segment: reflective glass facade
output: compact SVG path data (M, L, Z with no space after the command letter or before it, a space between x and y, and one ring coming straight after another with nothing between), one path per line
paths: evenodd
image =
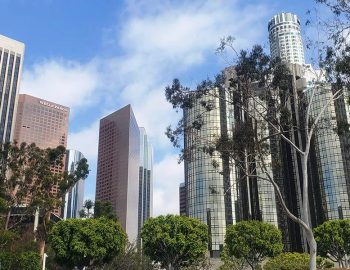
M153 207L152 202L153 204L153 149L151 144L146 133L145 128L141 127L140 130L140 149L139 184L139 199L138 218L138 222L139 234L144 223L148 218L152 216Z
M22 71L24 51L24 44L20 42L10 39L4 36L0 35L0 142L7 142L12 141L13 131L15 122L16 108Z
M110 201L117 215L122 226L128 235L129 242L133 242L137 239L138 231L138 211L139 189L140 139L140 132L134 115L131 106L127 105L119 110L107 116L100 120L98 156L96 190L96 200L103 201Z
M64 209L62 213L64 219L71 218L80 218L79 211L83 209L84 197L84 180L79 180L69 191L65 196ZM80 160L84 158L83 154L76 150L67 150L66 153L65 168L67 172L71 173L75 171L77 164Z
M213 256L217 256L223 247L226 230L226 225L236 222L235 209L235 204L237 200L235 177L235 168L224 162L219 153L214 153L212 157L202 151L201 147L207 146L209 142L213 141L221 136L222 130L222 124L226 123L225 128L229 131L233 119L229 117L228 110L220 110L220 99L212 97L208 95L199 100L194 104L193 108L184 110L184 121L185 126L190 126L194 121L198 120L198 116L202 115L203 126L198 130L192 130L185 133L185 149L190 149L188 160L185 160L185 183L187 190L187 210L188 216L199 219L208 225L211 237L209 245L209 249ZM201 104L201 101L213 102L215 108L207 113L205 109ZM214 159L218 164L220 168L215 168L212 163ZM218 90L213 88L213 94L218 94ZM226 171L220 175L219 171Z
M345 92L345 95L336 101L332 101L328 106L320 122L319 126L314 135L315 141L315 154L321 192L322 204L323 209L326 220L345 218L350 218L349 173L348 147L349 133L348 128L339 130L338 127L345 126L350 122L348 97ZM317 87L315 93L311 107L311 115L314 120L318 116L322 109L332 98L334 90L331 85L326 84L321 87ZM313 88L313 83L309 82L308 87L305 91L306 95L310 96Z

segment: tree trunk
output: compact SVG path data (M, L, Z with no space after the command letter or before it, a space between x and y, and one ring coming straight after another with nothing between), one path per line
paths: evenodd
M45 250L45 242L44 240L40 240L39 243L39 251L41 258L42 262L43 261Z
M8 230L10 218L11 216L11 207L10 207L6 217L5 230Z

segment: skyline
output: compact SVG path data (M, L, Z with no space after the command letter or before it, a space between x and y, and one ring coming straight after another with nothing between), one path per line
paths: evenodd
M177 117L170 105L165 102L164 88L176 76L187 85L193 87L204 78L211 77L228 64L214 52L222 36L231 35L235 37L237 48L249 48L256 43L262 43L269 53L267 24L273 15L282 11L290 11L296 13L304 25L307 5L304 1L285 1L282 8L280 1L260 1L258 6L252 6L259 1L219 1L215 2L183 1L176 5L173 0L157 5L155 1L129 1L113 6L113 1L106 1L94 9L91 2L84 5L79 0L73 4L66 1L39 0L28 3L17 1L0 0L0 6L7 8L22 7L26 6L29 15L35 7L42 17L35 18L32 26L38 26L35 33L29 23L25 24L28 15L24 17L19 25L13 25L6 21L6 16L0 18L0 23L5 26L2 34L25 43L24 72L20 93L26 93L70 107L71 113L68 148L81 151L87 158L91 167L91 173L86 182L86 198L95 198L96 164L98 136L98 122L104 116L130 103L134 109L139 125L145 127L155 150L154 183L154 215L178 212L178 187L184 179L182 165L176 165L177 149L174 149L164 134L166 127L176 121ZM63 16L68 21L65 23L58 21L57 25L44 27L38 22L51 15L51 22L60 17L59 11L65 3L71 11ZM92 13L96 15L85 27L81 26L90 18L82 16L78 24L67 28L78 7L82 7L80 15L87 16ZM56 42L61 37L58 33L67 30L66 39ZM78 30L86 34L73 36L73 32ZM53 14L42 12L46 9L56 10ZM91 21L97 21L97 26L91 28ZM50 33L50 29L54 29L58 38ZM240 14L248 14L243 19ZM314 1L305 1L312 5ZM91 31L86 30L90 25ZM82 41L75 41L81 37ZM167 33L173 34L169 37Z

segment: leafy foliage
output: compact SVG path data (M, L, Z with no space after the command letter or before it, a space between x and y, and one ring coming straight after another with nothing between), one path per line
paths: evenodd
M0 254L0 269L15 270L21 269L22 270L40 270L42 269L41 264L41 260L39 253L32 251L23 252L18 254L8 251L1 251Z
M310 255L305 253L283 253L271 259L264 265L263 269L266 270L307 270L309 269L309 265ZM333 267L334 265L333 263L326 259L318 256L317 261L317 268L320 269L324 269Z
M138 270L151 270L155 269L155 267L152 262L148 257L143 254L133 245L129 243L126 247L124 252L118 255L109 263L101 267L98 266L92 269L111 270L119 269Z
M146 221L143 227L141 234L143 241L144 249L144 253L154 261L160 263L165 269L170 265L176 269L182 267L194 265L197 262L204 258L207 249L208 235L208 230L206 225L195 219L189 218L185 216L168 215L166 216L160 216L156 218L151 218Z
M107 217L105 218L112 219L116 219L117 221L117 215L116 215L111 203L112 202L95 201L94 208L94 218Z
M49 242L57 260L60 264L71 267L75 266L80 267L106 263L110 261L124 250L127 237L120 224L110 219L104 218L100 218L98 219L87 219L83 220L79 219L71 219L59 222L53 226L49 236Z
M346 260L346 256L350 256L350 220L349 219L345 220L333 220L327 221L322 224L314 229L315 238L318 246L319 254L323 256L328 256L332 259L338 262L343 266L345 266Z
M273 257L281 253L283 249L282 236L281 232L275 226L265 222L255 221L243 221L233 225L232 225L227 228L225 242L229 256L233 256L236 258L242 258L254 269L268 257Z

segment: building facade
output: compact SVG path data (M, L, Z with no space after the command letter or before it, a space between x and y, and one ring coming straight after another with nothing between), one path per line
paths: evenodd
M129 241L133 242L137 239L138 231L138 210L139 188L140 140L140 132L134 115L131 106L127 105L119 110L107 116L100 120L97 172L96 189L96 201L107 201L111 203L115 211L122 226L128 235Z
M153 149L146 132L145 128L140 127L140 154L139 177L139 192L138 223L138 229L139 233L140 233L145 221L152 216L153 206Z
M179 214L185 216L187 216L187 196L186 187L185 183L181 183L179 186Z
M4 36L0 35L0 139L1 143L12 141L13 131L15 124L16 110L19 90L21 78L24 54L25 45L22 43L11 39Z
M84 199L84 181L85 180L81 179L66 193L65 198L64 205L62 213L62 217L65 219L72 218L80 218L79 211L83 209ZM83 154L76 150L67 150L66 153L65 164L65 168L68 173L72 173L76 170L77 164L80 160L84 158Z
M269 37L270 45L271 57L273 58L280 57L284 61L291 64L297 64L302 65L305 63L304 56L304 52L301 34L300 21L296 14L288 13L284 13L284 12L274 16L268 24Z
M50 148L54 148L58 146L67 146L68 127L69 115L70 110L68 107L61 105L35 97L25 94L21 94L19 95L14 134L14 141L20 144L20 143L24 142L28 144L35 143L38 147L43 149ZM61 173L64 171L64 167L55 167L51 169L55 172ZM59 187L57 186L52 189L52 193L57 193ZM53 213L60 215L60 209L56 209ZM28 203L29 196L24 203Z

